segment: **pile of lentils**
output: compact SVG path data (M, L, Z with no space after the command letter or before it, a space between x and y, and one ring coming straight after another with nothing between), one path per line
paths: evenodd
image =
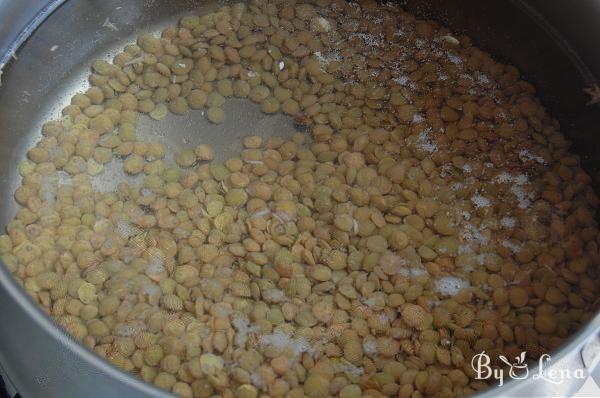
M25 290L68 332L94 352L145 381L183 397L289 397L463 397L488 386L476 377L469 361L478 352L514 357L524 349L530 359L553 350L594 315L599 283L598 227L593 217L599 202L555 120L547 114L515 67L499 64L463 36L455 36L435 22L416 19L396 5L328 0L309 2L252 0L247 4L228 4L205 16L188 15L159 35L144 34L109 61L93 61L88 91L75 94L59 119L44 124L41 139L19 167L23 182L13 195L20 208L0 239L1 258ZM155 119L204 109L209 121L219 124L227 117L222 107L229 97L250 98L265 114L283 112L306 130L285 139L248 132L241 154L218 164L211 147L205 144L176 153L175 164L166 164L164 144L136 139L136 123L143 113ZM114 192L97 192L92 183L109 162L120 162L125 172L143 178L138 185L121 181Z

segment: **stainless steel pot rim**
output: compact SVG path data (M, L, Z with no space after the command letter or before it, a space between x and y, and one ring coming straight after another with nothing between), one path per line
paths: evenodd
M150 384L144 382L128 373L121 370L107 361L104 360L86 348L55 324L49 316L16 284L8 270L3 265L0 269L0 285L12 296L16 298L20 307L18 310L24 311L30 315L36 326L44 330L50 335L56 338L59 343L63 344L74 354L82 358L104 372L123 381L124 383L144 392L153 397L172 397L173 395Z
M40 10L38 14L27 24L13 41L6 49L3 53L0 53L0 65L6 67L15 56L18 50L21 46L44 20L51 15L53 11L54 11L67 0L51 0L44 8Z
M174 395L143 381L124 371L93 353L82 345L57 325L14 280L12 276L0 259L0 287L16 300L21 310L30 315L36 326L42 329L52 336L74 354L114 378L119 379L127 385L153 397L174 397ZM18 50L38 27L58 8L68 0L50 0L47 5L38 12L4 51L0 53L0 75L3 68L10 64ZM551 354L553 363L559 362L569 354L576 352L584 368L581 351L587 341L597 336L600 332L600 311L588 323L571 336L568 342ZM523 380L509 379L501 386L492 386L471 396L479 398L505 397L524 396L515 392L522 386ZM591 74L579 57L569 51L571 59L576 61L578 69L584 74L584 78L589 79ZM537 374L539 367L537 363L529 368L531 374ZM555 38L560 37L558 32L547 32ZM541 17L537 16L533 18L539 23ZM562 39L561 48L566 44ZM521 1L516 2L523 5Z
M525 0L511 0L543 29L555 42L568 57L575 66L584 79L590 86L597 83L597 79L575 50L557 29L551 24Z
M23 289L19 287L8 270L0 259L0 287L13 297L20 307L19 309L30 315L36 326L42 329L52 336L75 355L90 363L98 369L134 388L150 396L157 397L173 397L173 395L139 379L104 360L86 348L58 326L33 300ZM49 16L67 0L51 0L31 20L0 56L0 72L15 59L15 54L31 35Z

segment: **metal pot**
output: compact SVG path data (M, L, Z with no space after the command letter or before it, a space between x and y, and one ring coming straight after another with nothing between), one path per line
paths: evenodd
M217 5L212 1L188 0L105 0L101 1L85 0L22 0L0 2L0 68L3 72L0 93L0 179L4 206L0 210L0 224L4 226L15 211L12 195L18 180L16 166L27 148L36 137L43 120L61 108L54 102L62 94L73 93L82 82L91 59L106 54L141 30L151 30L182 13L199 8L209 10ZM498 58L515 64L538 89L538 94L553 114L558 117L568 138L573 141L573 151L581 155L584 168L600 183L600 139L595 130L600 122L600 107L585 106L588 99L581 89L596 83L594 76L600 76L600 54L594 41L600 16L600 1L581 0L564 7L565 2L536 0L493 1L463 0L451 2L440 0L413 0L403 6L420 17L429 17L471 36L476 44ZM55 326L48 316L21 290L4 267L0 265L0 364L11 385L25 397L166 397L170 395L119 370L90 352ZM600 356L600 315L598 315L552 355L552 367L563 369L584 369L600 384L600 367L594 367ZM560 384L531 379L515 380L480 393L480 397L505 396L568 396L579 388L584 380L571 378ZM249 122L262 126L267 132L289 128L284 120L269 122L257 113L238 104L241 116L228 131L240 135ZM217 147L230 151L231 135L217 134ZM169 130L177 131L176 122L171 122ZM538 373L533 367L529 373Z

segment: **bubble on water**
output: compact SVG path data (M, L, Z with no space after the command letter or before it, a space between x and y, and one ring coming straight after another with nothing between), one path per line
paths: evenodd
M278 349L286 349L291 351L296 357L305 352L312 353L313 349L310 343L302 336L294 338L280 330L276 330L274 333L262 335L259 338L260 345L264 347L272 347Z
M367 339L363 340L363 349L366 354L371 355L375 355L378 353L377 344L375 340L370 339Z
M485 207L489 207L492 205L491 204L490 200L481 195L475 195L471 197L471 200L475 207L477 209Z
M510 217L503 217L500 221L501 226L507 228L512 228L516 225L516 221L514 218Z
M470 286L469 282L457 277L450 276L446 276L436 281L436 291L440 293L445 296L453 296L457 295L460 291L469 287Z

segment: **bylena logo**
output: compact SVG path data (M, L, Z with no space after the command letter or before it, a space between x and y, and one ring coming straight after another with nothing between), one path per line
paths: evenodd
M511 363L505 356L501 355L500 354L499 359L509 367L509 377L513 379L526 379L529 374L528 366L525 362L526 352L522 352L519 356L515 357L515 363Z
M491 367L491 357L483 350L481 353L474 355L471 361L471 365L475 373L475 378L479 380L487 380L492 379L497 381L498 386L502 386L506 378L521 380L529 378L530 376L528 365L526 362L526 352L522 352L511 361L506 357L502 355L498 357L502 363L506 365L506 368ZM531 375L531 379L540 379L553 384L561 384L567 380L574 379L583 379L587 378L587 371L584 369L561 369L554 367L548 367L552 357L548 354L544 354L539 358L537 372Z

